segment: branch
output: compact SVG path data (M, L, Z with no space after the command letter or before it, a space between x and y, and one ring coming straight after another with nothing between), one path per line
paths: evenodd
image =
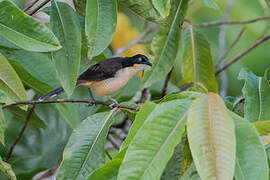
M158 26L151 25L134 40L130 42L130 43L123 47L116 50L113 56L114 57L116 57L120 55L130 48L136 44L140 43L143 38L148 34L151 32L153 32L157 27Z
M38 3L38 1L36 1L30 6L25 9L24 12L31 16L33 15L42 8L48 3L51 1L49 0L45 0L39 4ZM37 5L36 7L33 6ZM30 9L35 8L32 10Z
M239 33L236 38L225 53L221 56L215 66L218 67L221 63L227 56L229 53L233 48L239 41L246 29L245 26Z
M162 88L161 98L163 98L166 94L167 89L170 78L173 70L173 67L168 74L167 73L166 79L164 83L163 90Z
M245 50L236 56L232 59L226 64L215 72L215 74L216 76L226 69L230 66L236 62L242 57L248 53L259 45L268 40L269 38L270 40L270 35L260 38L249 47Z
M214 21L202 23L196 24L193 25L197 27L202 27L217 26L225 24L230 25L244 24L248 24L253 23L264 20L266 20L270 19L270 16L266 16L262 17L254 19L249 20L237 21Z
M30 110L27 116L23 126L21 130L17 136L15 140L11 146L8 153L7 158L5 160L6 163L10 158L17 143L18 143L22 136L30 120L35 108L35 103Z
M111 103L106 102L102 101L90 101L86 99L85 100L75 99L58 99L54 100L48 100L38 101L39 100L32 101L20 101L10 104L4 104L2 107L3 109L6 108L17 105L26 105L33 104L31 105L40 104L57 103L82 103L99 104L104 105L110 107ZM122 108L138 111L139 111L139 108L134 107L120 104L114 104L113 107Z

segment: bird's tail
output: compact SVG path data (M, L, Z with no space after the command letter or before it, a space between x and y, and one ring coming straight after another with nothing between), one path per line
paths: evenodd
M61 87L58 88L53 90L43 96L38 99L40 101L46 100L47 99L52 98L57 96L63 92L64 92L64 89Z

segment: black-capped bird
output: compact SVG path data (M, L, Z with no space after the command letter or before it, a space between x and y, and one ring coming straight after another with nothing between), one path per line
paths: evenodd
M94 90L96 95L100 96L109 95L115 92L121 88L138 73L145 70L148 67L152 65L147 57L143 55L139 54L131 57L117 57L103 60L91 66L83 73L78 78L76 86L80 86L80 85L88 87L91 100L93 101L95 100L91 91ZM65 90L61 87L54 90L39 98L40 101L57 96ZM114 103L118 103L113 100L113 99L109 97Z

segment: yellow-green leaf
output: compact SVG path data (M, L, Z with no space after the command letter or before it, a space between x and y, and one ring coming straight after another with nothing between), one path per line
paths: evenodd
M235 162L236 144L234 125L233 121L229 114L223 101L217 94L212 93L208 93L195 100L191 106L188 116L187 131L190 148L195 165L198 172L202 180L216 179L221 180L233 180Z

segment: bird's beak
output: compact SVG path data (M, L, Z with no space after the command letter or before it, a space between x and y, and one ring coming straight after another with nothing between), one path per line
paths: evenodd
M147 65L148 65L152 67L152 63L148 61L149 62L144 63Z

